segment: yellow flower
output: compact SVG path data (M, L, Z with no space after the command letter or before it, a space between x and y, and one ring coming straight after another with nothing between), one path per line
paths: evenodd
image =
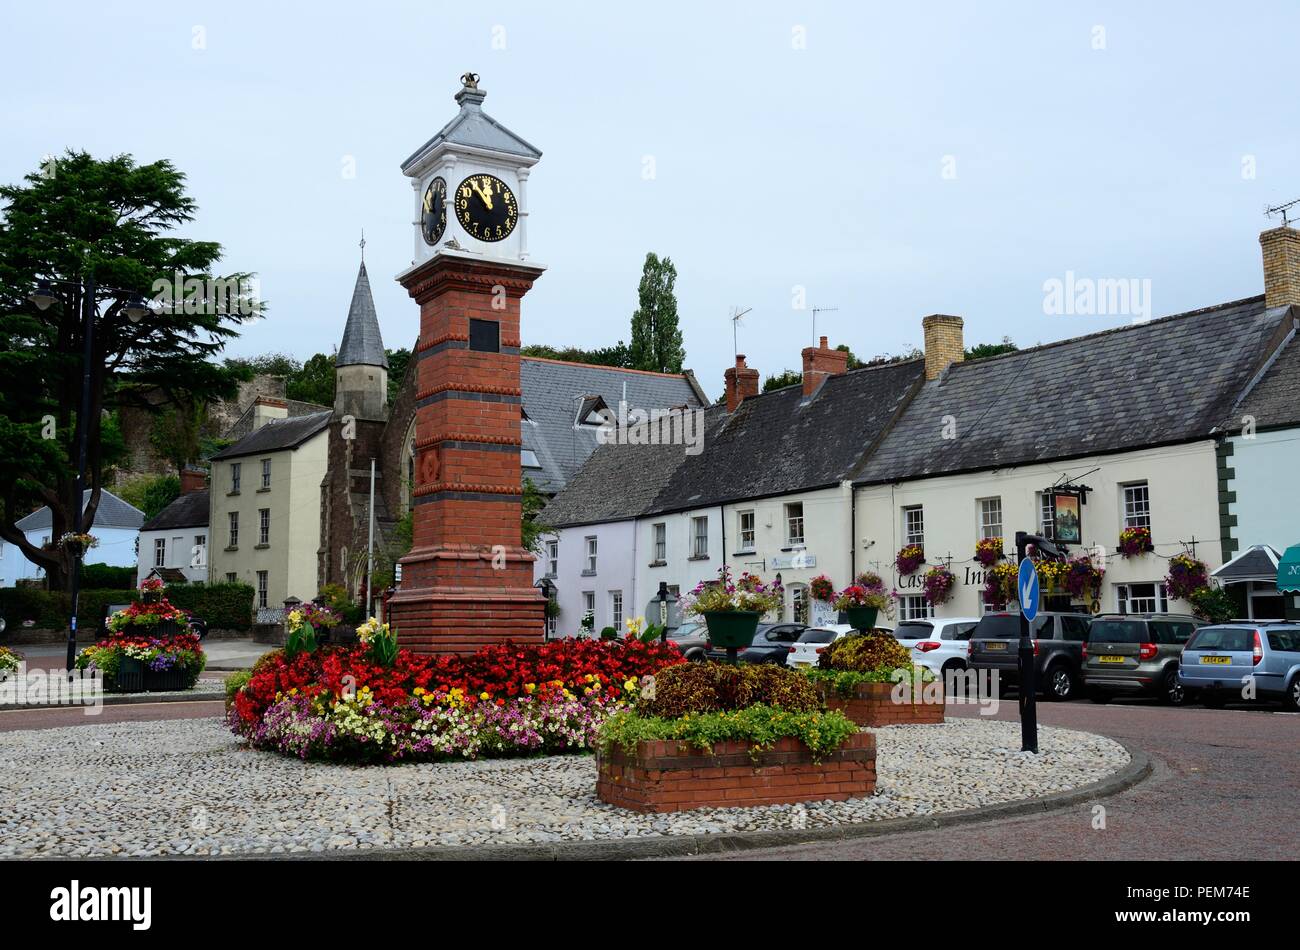
M486 700L490 699L490 695L487 691L483 691L480 695L480 700Z
M624 689L627 691L635 691L637 688L637 684L635 679L628 679L624 684Z
M526 692L531 693L536 689L535 684L531 683L526 683L524 686Z

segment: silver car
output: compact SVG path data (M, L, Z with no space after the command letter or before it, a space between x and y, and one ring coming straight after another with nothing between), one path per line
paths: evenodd
M1300 623L1281 621L1235 621L1199 628L1182 650L1178 679L1189 693L1209 706L1220 706L1230 701L1282 700L1290 710L1300 711Z

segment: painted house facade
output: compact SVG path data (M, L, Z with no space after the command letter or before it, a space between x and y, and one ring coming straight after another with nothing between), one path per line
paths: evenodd
M210 512L210 500L205 473L188 469L181 475L181 494L140 528L137 585L155 571L166 579L181 579L189 583L206 583L208 579L208 543Z
M1260 236L1265 249L1265 295L966 363L961 317L935 314L922 320L925 358L849 372L827 359L825 342L805 353L804 385L758 396L755 373L741 359L728 374L726 407L712 409L703 451L655 480L653 500L625 494L603 505L611 520L635 519L635 573L602 582L632 585L637 602L649 601L661 582L682 593L715 576L721 564L781 579L786 591L785 618L823 623L807 596L807 582L824 573L838 589L863 570L877 573L898 593L898 619L928 616L977 616L986 609L984 566L974 557L977 540L1001 537L1004 556L1013 557L1016 530L1042 533L1059 541L1068 555L1088 554L1106 571L1100 590L1069 605L1082 612L1190 612L1191 605L1170 598L1165 582L1170 557L1187 552L1216 570L1231 556L1246 519L1247 544L1275 536L1281 549L1294 541L1288 477L1298 459L1287 428L1300 428L1300 359L1294 344L1300 307L1300 242L1290 228ZM585 535L600 534L599 512L560 494L556 523L561 545L581 543L567 517L582 510ZM952 595L937 605L921 594L924 571L941 563L955 575ZM1126 558L1116 549L1125 528L1148 528L1154 550ZM906 542L923 546L927 564L909 576L894 570L895 555ZM1058 524L1051 497L1066 490L1078 495L1077 524ZM593 455L594 474L621 471L612 446ZM1247 409L1271 429L1230 434ZM587 497L616 496L602 476L581 484ZM563 599L568 577L556 579Z
M86 554L86 563L101 563L117 567L135 567L137 559L136 550L140 528L145 520L144 513L106 489L101 489L100 500L90 532L100 543ZM14 586L18 580L40 579L45 571L25 557L18 545L0 540L0 587ZM52 517L49 507L43 507L17 521L15 526L32 546L41 547L57 540L52 538ZM90 489L83 492L83 506L90 495Z

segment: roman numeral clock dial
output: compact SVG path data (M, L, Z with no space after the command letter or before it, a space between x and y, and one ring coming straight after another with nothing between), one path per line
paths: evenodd
M508 237L514 229L518 219L518 210L515 197L507 185L500 179L488 174L477 174L467 177L457 188L455 199L455 209L457 220L468 234L480 241L487 242L498 242Z

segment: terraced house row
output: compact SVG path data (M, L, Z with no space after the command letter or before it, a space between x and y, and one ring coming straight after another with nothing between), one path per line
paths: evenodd
M758 373L741 355L726 373L726 399L705 411L703 450L689 455L680 444L600 446L542 514L551 531L535 574L559 605L550 633L573 634L584 619L597 630L636 615L656 616L660 589L674 596L716 577L721 566L779 576L785 589L784 619L818 622L807 584L821 574L841 588L862 571L874 571L899 593L898 618L978 615L986 609L986 567L974 556L980 539L1001 538L1009 555L1016 530L1039 531L1106 568L1100 589L1075 600L1074 610L1189 612L1164 586L1169 558L1185 551L1208 563L1250 617L1277 617L1300 609L1295 596L1276 592L1277 553L1300 540L1300 511L1292 502L1300 450L1300 232L1285 226L1262 233L1265 294L988 358L964 362L961 317L934 314L921 320L924 357L852 369L825 338L803 351L803 384L759 394ZM952 596L935 608L920 590L923 569L902 575L894 567L900 548L920 546L927 565L946 564L954 576ZM1117 552L1122 531L1147 528L1152 550L1126 557Z

